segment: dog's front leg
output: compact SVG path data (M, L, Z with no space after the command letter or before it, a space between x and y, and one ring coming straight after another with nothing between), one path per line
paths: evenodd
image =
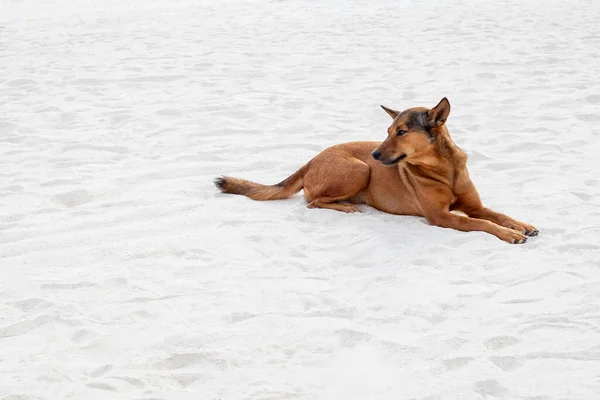
M536 236L539 232L534 226L520 222L508 216L484 207L477 191L472 183L469 181L463 186L466 188L458 197L453 209L463 212L472 218L486 220L504 227L516 230L528 236Z
M484 207L477 209L468 209L464 212L471 217L474 218L490 221L499 225L519 231L528 236L536 236L539 232L534 226L518 221L504 214L499 213Z
M426 217L430 223L437 226L455 229L461 231L482 231L494 235L500 239L512 244L521 244L526 242L527 238L525 235L513 229L499 225L484 219L477 219L459 215L444 211L437 211L429 213Z
M461 231L482 231L494 235L500 239L512 244L518 244L525 243L527 238L524 234L508 227L502 226L486 219L479 219L455 214L450 212L450 206L453 195L450 188L442 186L430 186L428 187L421 187L418 193L419 204L423 214L431 224L442 227L455 229ZM459 207L453 208L464 212L464 208L468 208L472 209L475 207L464 207L464 196L459 199ZM472 190L469 204L473 204L478 198L477 192Z

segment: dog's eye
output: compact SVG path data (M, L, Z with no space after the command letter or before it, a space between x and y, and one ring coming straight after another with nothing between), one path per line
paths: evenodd
M396 132L397 136L401 136L406 134L408 132L405 130L399 130Z

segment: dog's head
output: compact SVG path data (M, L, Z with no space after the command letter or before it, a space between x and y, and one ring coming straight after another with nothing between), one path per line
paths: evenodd
M430 109L422 107L413 108L400 112L381 106L394 120L388 129L388 137L372 153L373 158L385 165L393 165L403 160L411 160L429 152L433 148L436 134L439 128L445 123L450 111L450 102L444 97L434 108Z

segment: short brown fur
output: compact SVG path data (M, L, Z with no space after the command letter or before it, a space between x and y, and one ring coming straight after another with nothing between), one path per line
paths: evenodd
M354 142L337 145L326 149L281 183L268 186L237 178L225 177L218 178L215 182L222 192L245 195L255 200L271 200L288 198L303 189L308 208L324 208L347 212L361 212L354 204L368 204L382 211L394 214L423 216L433 225L465 231L484 231L510 243L524 243L528 236L535 236L539 232L534 226L523 223L484 207L477 191L469 176L466 165L467 156L451 139L445 123L450 111L449 101L444 97L437 106L431 109L419 107L400 112L381 106L394 119L388 130L388 137L382 142ZM456 214L451 211L458 211L467 215Z

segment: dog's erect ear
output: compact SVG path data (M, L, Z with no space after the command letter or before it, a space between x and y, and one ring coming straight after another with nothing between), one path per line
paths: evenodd
M382 105L381 104L381 108L394 119L396 118L396 117L399 113L400 112L386 107Z
M444 124L449 116L450 110L450 104L447 98L445 96L435 107L427 112L427 122L428 126L432 127L438 127Z

